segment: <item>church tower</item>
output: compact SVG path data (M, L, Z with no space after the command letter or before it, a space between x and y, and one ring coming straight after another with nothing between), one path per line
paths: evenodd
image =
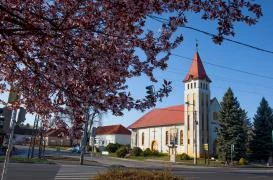
M202 157L204 154L203 148L204 144L209 144L209 119L210 97L210 86L211 80L207 75L198 52L196 52L193 58L191 66L189 71L183 81L185 86L184 93L184 103L185 101L184 110L184 129L183 134L184 138L184 152L193 157L194 157L195 148L196 146L197 157ZM196 140L194 139L196 134Z

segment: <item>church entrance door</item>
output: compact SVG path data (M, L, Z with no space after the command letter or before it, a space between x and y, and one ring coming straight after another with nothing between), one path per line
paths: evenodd
M152 142L151 150L154 151L158 151L158 145L156 141L155 140L153 141Z

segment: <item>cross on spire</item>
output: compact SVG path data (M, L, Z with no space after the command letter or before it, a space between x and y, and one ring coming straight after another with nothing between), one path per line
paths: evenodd
M198 39L195 39L196 43L196 50L198 53Z

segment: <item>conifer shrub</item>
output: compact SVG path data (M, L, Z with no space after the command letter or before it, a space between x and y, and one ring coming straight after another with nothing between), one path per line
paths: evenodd
M126 155L127 153L128 155L129 151L127 147L123 146L121 146L116 152L117 157L119 157L124 158Z
M134 147L131 151L131 155L134 156L139 156L143 154L143 153L142 149L138 147Z
M190 160L190 156L188 154L184 153L183 152L180 156L180 160Z
M107 172L99 174L93 178L91 179L98 180L141 180L147 180L151 179L156 180L176 180L183 179L173 175L170 171L150 171L138 169L128 169L120 168L116 168L114 169L109 169Z

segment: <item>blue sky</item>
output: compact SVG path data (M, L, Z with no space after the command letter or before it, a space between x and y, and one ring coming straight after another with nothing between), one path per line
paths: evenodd
M207 73L212 80L211 87L211 98L216 97L220 103L228 87L232 88L242 107L248 112L248 116L252 119L262 97L266 98L273 108L273 55L229 42L225 41L220 45L214 44L209 36L187 29L179 28L178 33L183 33L184 40L179 47L174 50L173 53L185 57L192 58L195 52L195 40L198 39L199 45L199 52ZM240 23L235 24L235 37L229 37L229 38L265 49L273 51L273 2L269 0L264 1L258 1L262 6L264 15L255 26L250 26ZM183 104L184 85L182 81L189 69L192 60L171 56L168 69L164 72L160 72L156 73L159 80L166 79L172 81L173 90L170 95L161 102L157 103L156 108L166 107L179 104ZM122 124L128 126L149 111L139 112L133 110L129 112L124 112L124 116L118 117L112 116L110 113L103 116L103 125L118 124ZM191 13L188 17L188 25L197 28L213 33L217 31L214 23L200 20L199 16ZM142 77L128 81L129 89L135 97L142 97L145 92L145 86L149 85L147 78ZM216 67L206 63L207 62L240 70L265 76L272 77L272 78L263 78ZM147 28L155 30L159 28L159 23L154 21L147 24ZM27 114L27 122L32 124L34 117ZM3 94L0 98L7 98Z
M198 39L199 45L199 52L207 73L212 80L211 87L211 97L216 97L220 103L228 87L232 88L241 105L248 113L249 118L253 118L262 97L266 98L271 106L273 107L273 54L266 53L225 41L220 45L214 44L209 36L187 29L179 28L178 33L183 33L184 40L178 48L172 52L178 55L192 58L195 52L195 40ZM273 2L268 0L260 2L262 6L264 15L255 26L250 26L240 23L235 24L235 37L229 37L229 38L265 49L273 51ZM167 71L158 73L159 80L164 78L172 81L173 90L169 97L165 98L162 102L157 103L156 108L165 107L184 103L183 101L184 85L182 81L189 69L191 62L189 59L180 58L172 55L169 61L169 67ZM103 121L103 125L118 124L122 124L128 126L149 111L139 112L133 110L129 112L125 112L124 116L119 117L115 117L109 114L104 116ZM188 17L188 25L194 27L213 33L217 31L214 23L200 20L199 16L191 13ZM130 89L135 97L141 97L145 92L145 87L149 81L144 77L128 81ZM263 78L216 67L206 63L206 62L228 67L264 76L272 77L272 79ZM159 28L158 23L154 20L147 28Z

